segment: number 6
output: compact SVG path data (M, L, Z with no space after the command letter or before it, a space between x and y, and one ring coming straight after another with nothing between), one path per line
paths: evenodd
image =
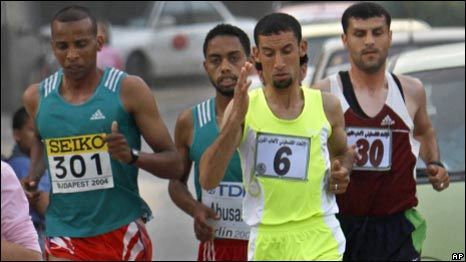
M283 154L286 154L288 156L292 155L292 151L289 147L285 146L286 147L281 147L277 152L274 158L274 169L277 174L281 176L283 176L287 174L290 168L291 164L289 159L285 157L282 157ZM284 168L280 168L282 163Z

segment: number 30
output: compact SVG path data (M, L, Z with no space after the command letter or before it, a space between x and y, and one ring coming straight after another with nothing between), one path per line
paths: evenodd
M382 141L378 139L374 140L371 145L366 139L359 139L356 143L357 149L358 147L358 152L361 157L361 158L356 160L358 161L355 163L359 166L364 166L368 161L369 160L371 165L374 167L378 167L382 161L384 152L384 147Z

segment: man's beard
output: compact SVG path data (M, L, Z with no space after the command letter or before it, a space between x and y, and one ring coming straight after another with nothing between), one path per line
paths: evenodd
M385 64L386 56L381 55L379 59L378 59L374 62L372 61L368 63L363 61L362 56L361 59L355 59L355 65L361 70L370 74L373 73L378 72L383 66Z
M273 80L273 86L278 89L285 89L290 87L292 83L293 82L291 76L290 78L285 80L279 81Z
M234 95L234 87L230 89L222 88L220 84L219 83L221 80L221 78L220 78L216 81L209 77L210 81L216 90L217 92L226 97L232 98ZM234 81L237 81L237 78L236 77L232 77L236 80ZM236 84L235 85L236 87Z

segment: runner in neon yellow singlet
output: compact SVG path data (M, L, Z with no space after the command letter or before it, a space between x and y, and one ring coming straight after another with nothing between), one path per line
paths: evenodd
M248 63L242 68L233 101L227 107L218 139L206 151L201 159L200 172L200 183L203 188L210 189L218 185L223 176L223 172L235 149L239 147L246 195L243 203L244 221L251 226L248 254L248 260L341 260L345 244L345 239L335 215L338 211L334 194L344 193L349 182L349 176L354 154L347 148L342 110L336 97L313 90L304 89L299 86L300 78L300 59L307 51L307 43L301 39L301 27L295 18L285 14L271 14L261 19L255 27L255 41L257 46L253 50L254 57L262 66L262 73L265 84L264 88L246 92L250 82L246 82L246 75L252 66Z

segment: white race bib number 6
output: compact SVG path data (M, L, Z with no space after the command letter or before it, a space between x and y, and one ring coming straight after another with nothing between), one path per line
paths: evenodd
M255 173L258 176L262 176L285 179L303 180L307 180L307 176L309 157L310 139L305 137L299 137L279 135L272 134L258 133L256 140Z

